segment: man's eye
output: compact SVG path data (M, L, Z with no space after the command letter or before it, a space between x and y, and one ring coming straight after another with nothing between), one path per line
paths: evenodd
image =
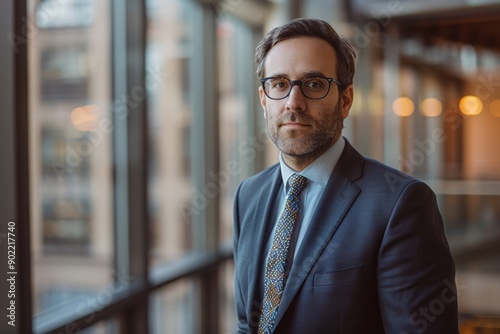
M288 86L288 82L285 80L273 80L271 83L271 87L275 89L282 89L287 87Z
M315 89L319 89L324 87L324 85L322 81L320 80L311 80L306 82L306 87L308 88Z

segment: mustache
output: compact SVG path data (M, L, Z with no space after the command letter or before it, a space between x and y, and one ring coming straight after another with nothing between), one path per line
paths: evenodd
M281 125L287 123L293 122L307 124L311 124L315 122L311 118L306 115L297 113L298 112L289 112L284 115L277 121L277 125Z

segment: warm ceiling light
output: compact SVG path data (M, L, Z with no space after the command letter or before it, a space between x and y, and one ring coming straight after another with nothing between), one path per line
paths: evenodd
M99 114L99 110L98 106L94 105L85 105L87 106L76 107L71 113L71 121L74 128L79 131L94 131L98 129Z
M459 108L460 110L464 115L471 116L479 115L482 112L483 108L483 104L481 100L476 96L469 95L467 96L462 97L459 103Z
M442 105L440 101L438 99L434 98L426 98L421 102L420 107L420 111L424 116L429 117L435 117L440 115L442 111Z
M500 117L500 100L498 99L496 99L492 101L490 105L490 111L492 115L496 117Z
M415 107L414 103L413 102L410 98L406 97L400 97L395 100L392 105L393 111L397 116L402 117L407 117L413 114Z

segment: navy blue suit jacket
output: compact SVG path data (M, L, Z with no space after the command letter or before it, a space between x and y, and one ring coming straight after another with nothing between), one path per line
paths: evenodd
M362 157L346 140L346 146L332 174L290 271L274 326L274 333L326 333L359 334L392 333L396 334L417 333L458 334L457 305L454 265L445 236L441 216L438 210L435 195L427 185L379 162ZM255 333L259 321L263 292L261 288L264 275L265 247L273 227L273 209L282 181L279 165L275 165L241 183L235 196L234 219L235 295L238 319L238 333Z

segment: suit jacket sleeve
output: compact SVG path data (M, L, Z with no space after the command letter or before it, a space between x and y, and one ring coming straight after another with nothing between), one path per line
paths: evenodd
M449 334L458 333L457 304L457 295L454 278L455 271L448 244L445 237L442 219L438 210L435 196L431 189L422 182L414 181L406 186L396 203L384 234L378 258L379 262L377 275L380 306L385 333L417 333L440 334L445 333Z
M237 333L240 334L246 333L250 334L248 322L246 314L246 309L245 300L241 289L239 273L235 265L235 270L234 285L236 308L238 321L237 328ZM234 257L235 263L237 263L238 255L238 242L240 234L239 217L239 210L238 206L239 200L239 192L241 187L241 183L236 192L234 203L234 208L233 212L234 216L233 237L233 247Z

